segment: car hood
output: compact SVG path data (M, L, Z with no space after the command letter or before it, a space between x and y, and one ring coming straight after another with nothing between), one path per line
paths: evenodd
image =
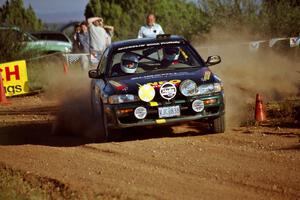
M194 69L175 71L169 71L156 73L146 74L142 74L134 76L116 77L108 79L108 88L111 94L137 94L139 89L141 85L149 84L157 90L159 90L160 86L167 82L173 83L178 89L181 82L188 79L195 81L198 85L203 84L217 82L221 81L206 67L201 68Z

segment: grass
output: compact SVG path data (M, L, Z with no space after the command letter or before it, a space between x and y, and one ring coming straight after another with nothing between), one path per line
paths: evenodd
M269 124L274 126L293 127L300 127L300 98L298 97L292 97L294 98L290 98L280 101L271 101L265 104L265 109L266 117L268 121ZM259 124L253 119L253 115L249 115L241 124L241 126L255 126ZM249 104L247 108L247 113L254 113L254 106Z
M27 70L29 85L30 89L34 91L35 90L39 90L44 88L48 86L49 84L49 79L51 79L51 77L55 77L58 73L62 71L63 67L63 59L62 55L58 54L49 54L51 55L46 55L46 57L42 57L37 59L27 61Z
M44 200L51 199L78 199L77 195L73 192L65 185L55 180L36 176L30 173L24 173L20 171L14 170L2 165L0 167L0 199L10 200L35 200L46 199Z

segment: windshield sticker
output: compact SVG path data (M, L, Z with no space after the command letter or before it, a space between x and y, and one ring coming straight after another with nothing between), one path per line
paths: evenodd
M142 44L127 46L121 47L116 50L120 51L122 50L131 49L145 47L150 47L163 45L172 44L179 44L183 42L179 41L167 41L165 42L159 42L146 44Z
M142 44L138 45L126 46L118 48L118 50L122 50L136 48L143 47L147 46L145 44Z
M131 78L132 81L137 80L143 79L141 80L150 79L154 79L158 78L159 79L163 79L164 77L166 78L170 76L185 76L190 74L187 72L171 72L173 73L169 73L155 74L151 75L139 76Z

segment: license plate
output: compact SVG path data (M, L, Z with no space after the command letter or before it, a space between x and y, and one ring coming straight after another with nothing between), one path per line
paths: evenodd
M166 118L171 117L180 116L180 107L178 106L171 106L167 107L159 107L158 110L159 114L159 118Z

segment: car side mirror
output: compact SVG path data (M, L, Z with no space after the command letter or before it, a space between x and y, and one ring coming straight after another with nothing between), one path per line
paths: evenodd
M221 61L221 57L217 55L212 55L214 56L210 56L207 58L206 65L209 66L215 65L220 63Z
M88 75L89 73L89 78L91 78L98 79L103 78L103 74L99 74L99 71L96 69L91 69L93 70L89 70Z

